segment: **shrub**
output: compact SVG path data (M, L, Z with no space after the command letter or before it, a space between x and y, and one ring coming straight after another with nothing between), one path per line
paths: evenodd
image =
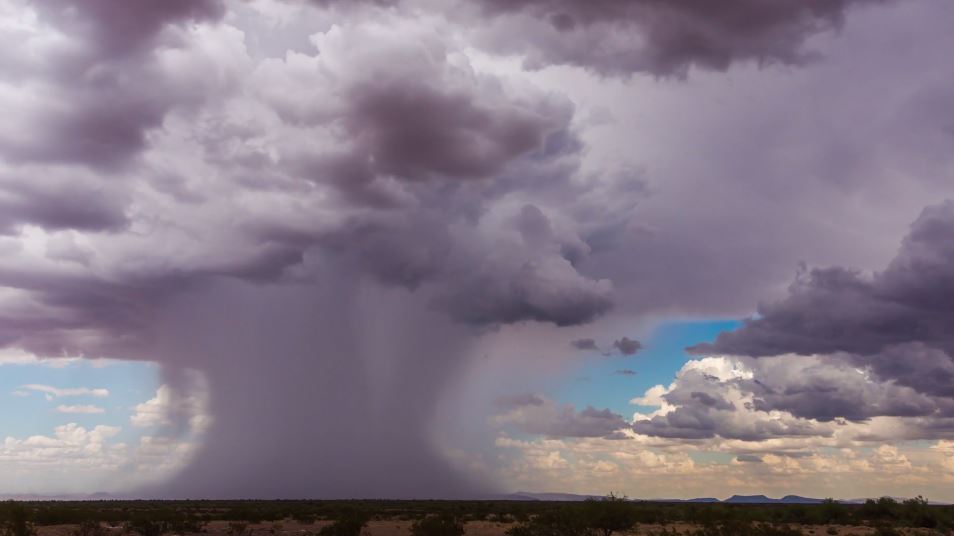
M612 494L602 499L588 499L583 504L582 511L583 521L592 531L601 536L611 536L613 532L622 532L631 529L636 521L636 512L630 502L624 497L619 497Z
M457 516L450 514L442 514L435 516L428 516L414 523L411 528L411 536L463 536L464 532L464 524Z
M169 532L167 524L159 520L149 517L141 516L128 521L125 526L125 532L132 534L137 534L140 536L161 536Z
M230 536L250 536L252 532L248 522L229 522L227 530L227 534Z
M688 534L691 536L802 536L802 532L786 525L777 526L768 524L753 523L737 521L732 521L703 527L703 528Z
M903 536L901 532L894 528L888 525L880 525L875 528L874 536Z
M360 536L370 516L363 512L355 510L356 511L345 512L336 520L330 525L323 527L319 532L319 536Z
M11 501L5 504L0 515L0 536L36 536L36 531L34 526L30 517L30 513L23 505Z
M100 522L91 520L85 520L75 529L71 531L71 536L107 536L108 532L101 524Z

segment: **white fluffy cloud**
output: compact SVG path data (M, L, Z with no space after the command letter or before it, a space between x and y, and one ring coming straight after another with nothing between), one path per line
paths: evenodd
M205 411L203 391L198 390L191 396L182 397L172 388L162 385L153 398L135 407L131 420L134 427L145 427L149 432L129 441L120 426L97 425L90 428L71 423L57 426L50 435L39 434L23 438L7 437L0 441L0 489L10 493L28 493L40 490L44 493L71 493L86 494L97 491L120 493L166 478L182 469L197 451L208 423ZM64 415L102 415L106 409L93 405L58 405L55 410ZM61 478L66 473L72 478Z
M193 434L201 433L206 430L211 420L207 413L205 394L203 387L204 383L193 376L192 387L188 392L182 392L168 385L163 385L159 387L154 397L134 407L129 421L134 427L143 428L177 428L185 425L184 431Z

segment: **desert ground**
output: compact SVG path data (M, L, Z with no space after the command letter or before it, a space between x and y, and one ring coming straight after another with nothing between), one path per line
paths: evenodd
M314 536L323 527L329 525L331 521L318 521L310 524L297 522L293 520L248 524L250 536ZM834 525L812 525L808 526L788 525L809 536L864 536L876 534L876 528L864 526ZM363 532L367 536L410 536L411 520L390 519L370 521ZM641 524L625 534L629 536L651 536L664 530L673 531L678 534L689 534L699 529L699 525L679 523L665 525L655 524ZM504 536L514 523L499 523L484 521L473 521L465 523L465 536ZM204 534L211 536L230 536L234 534L233 523L222 521L213 521L206 525ZM38 536L71 536L77 525L53 525L37 527ZM922 528L898 528L898 532L906 536L934 536L942 533ZM124 534L121 526L109 528L117 536Z

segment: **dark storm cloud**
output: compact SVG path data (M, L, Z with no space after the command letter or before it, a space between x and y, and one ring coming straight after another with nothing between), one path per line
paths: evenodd
M938 205L926 208L912 226L898 253L885 270L870 276L858 271L838 267L803 271L789 289L789 295L782 300L760 305L758 318L746 320L741 329L720 334L714 343L698 345L689 349L696 353L767 356L791 353L806 355L842 352L870 357L895 347L892 353L898 359L897 345L918 343L950 354L954 347L954 340L948 327L954 319L950 305L954 290L954 202L946 201ZM881 363L880 372L889 375L893 369L884 365L884 357L875 360Z
M613 304L610 283L605 280L595 281L584 277L575 271L568 261L560 257L537 261L533 260L524 263L503 278L496 272L487 272L475 274L464 279L440 297L437 303L454 317L464 322L478 324L510 323L530 320L564 326L588 323L610 310Z
M614 341L613 346L621 355L630 356L634 355L640 351L643 347L641 343L637 340L634 340L624 336L620 339Z
M475 100L473 93L449 91L443 88L432 87L415 80L396 80L390 83L376 82L353 88L349 94L352 108L346 117L347 137L362 148L375 174L393 175L406 180L424 180L435 177L462 179L488 178L501 172L507 163L519 156L541 147L545 137L559 126L544 109L539 112L516 105L488 107Z
M572 0L479 0L484 12L496 24L484 34L488 46L500 50L525 54L530 65L565 64L581 66L601 73L620 74L647 72L664 75L685 73L692 66L725 71L733 62L749 60L765 63L799 64L813 56L803 45L812 35L840 27L848 10L857 4L875 4L880 0L786 0L766 2L758 0L735 0L720 2L701 0L603 0L583 2Z
M346 21L322 35L321 52L275 60L248 57L243 33L219 23L218 3L147 3L142 10L96 1L75 12L58 3L41 5L40 19L71 40L63 51L77 59L69 68L29 71L30 80L48 90L53 102L35 101L18 112L24 135L0 137L0 152L36 181L1 183L2 230L11 233L11 254L0 260L0 284L14 297L0 307L0 341L44 355L77 355L156 360L170 377L192 368L208 377L215 421L193 468L149 494L164 496L450 496L480 487L449 468L429 439L439 394L464 364L467 347L485 326L536 321L563 326L593 321L612 308L613 288L609 280L589 277L579 267L589 254L578 204L599 205L597 181L579 173L585 149L573 125L574 107L566 98L458 64L440 35L402 20L409 28ZM579 412L569 408L541 428L547 433L596 438L626 427L620 416L591 408ZM35 247L23 248L17 234L29 223L43 228ZM643 192L616 192L623 207ZM250 393L267 393L273 403L262 407ZM275 437L295 437L299 440L275 447ZM302 98L278 99L283 95L301 89ZM115 36L102 34L113 24L122 26ZM531 400L518 411L542 409ZM263 470L233 471L239 466L260 466ZM83 69L96 76L74 78Z
M938 397L898 383L891 377L878 374L866 374L862 364L841 354L814 358L791 357L763 358L752 364L756 375L751 382L743 382L742 388L753 394L753 409L760 411L784 410L797 417L825 422L841 419L861 421L880 416L897 417L948 417L954 409L954 400ZM926 368L921 371L929 373L930 369Z
M647 174L607 161L570 100L521 82L522 75L491 75L466 63L464 48L525 52L531 63L581 65L602 73L679 73L691 66L721 69L738 60L801 62L804 39L838 23L848 3L728 2L724 12L699 2L485 2L479 6L491 27L477 33L484 42L457 42L464 30L435 31L426 13L384 9L363 20L362 8L343 8L332 29L309 28L313 46L263 59L252 52L259 35L232 27L221 2L173 0L36 1L40 20L24 63L15 45L0 53L0 82L11 127L0 129L0 161L25 175L0 189L0 279L0 342L47 354L158 360L167 370L198 369L209 378L215 423L194 465L157 493L162 496L332 496L447 497L479 488L450 469L429 439L447 385L464 372L469 347L488 326L536 321L563 326L595 321L621 304L640 314L738 314L756 291L772 287L791 255L802 255L822 219L805 209L821 199L853 200L856 174L800 181L772 171L818 155L798 141L817 138L817 128L787 131L789 98L742 77L745 113L716 114L708 94L683 96L666 121L644 123L687 167L647 166ZM881 281L845 271L816 275L825 288L847 287L825 318L850 317L850 302L873 319L864 326L844 323L851 336L900 320L880 343L872 333L844 359L897 384L834 390L820 369L817 385L803 386L768 372L755 374L760 383L688 375L665 399L677 409L636 423L634 429L664 437L757 439L827 435L838 417L862 419L881 411L923 420L911 436L936 437L945 426L943 396L951 373L940 335L904 337L907 309L946 310L919 278L934 274L944 225L929 224L912 236L907 260ZM577 409L527 397L502 418L529 433L558 437L626 437L627 420L609 410ZM749 107L768 94L782 118L754 122ZM637 162L657 148L611 130ZM904 58L877 67L893 80L920 80L928 69L894 74ZM822 107L836 76L804 92ZM773 406L827 422L769 417ZM877 93L863 113L879 117L887 110ZM931 145L926 133L909 159L920 163ZM625 355L638 350L638 342L623 337L615 347ZM666 186L655 207L643 208L657 184ZM852 241L847 231L826 247L836 251ZM903 118L896 131L925 133ZM44 228L30 236L14 234L29 224ZM912 171L888 157L884 169ZM785 185L797 183L805 195L795 198ZM841 346L830 342L806 342L805 348ZM873 408L850 414L852 402Z

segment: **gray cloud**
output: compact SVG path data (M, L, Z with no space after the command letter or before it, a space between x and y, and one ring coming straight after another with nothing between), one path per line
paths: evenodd
M332 493L402 497L462 494L482 486L451 471L431 442L444 390L465 368L469 346L504 323L540 322L563 326L598 321L604 316L743 315L758 296L772 296L797 258L870 265L895 229L896 213L950 191L945 181L927 178L950 163L948 84L929 51L946 50L950 33L929 3L899 7L861 23L844 48L828 47L834 61L793 72L734 69L729 76L701 75L688 85L642 79L616 85L571 69L532 74L468 64L463 46L526 54L531 63L580 65L601 73L679 73L696 66L720 70L739 60L798 63L806 58L804 40L838 24L853 1L828 4L734 2L715 18L703 4L528 2L480 5L489 27L475 35L461 32L440 14L384 9L364 19L368 7L346 8L308 28L288 54L274 29L235 27L219 2L128 2L96 0L71 9L67 2L38 1L38 25L12 31L0 53L0 99L8 115L0 129L0 343L48 354L159 360L168 375L194 368L208 375L216 422L195 465L156 494L164 496L328 496ZM665 437L745 439L826 436L840 418L863 420L878 414L905 416L912 423L906 437L937 437L948 432L950 362L943 327L947 289L945 209L937 209L910 237L897 264L873 278L842 268L802 275L806 306L841 332L798 326L801 305L781 305L769 312L763 348L846 351L808 370L761 370L752 382L688 378L666 397L676 410L637 422L634 429ZM528 399L526 429L557 437L617 437L628 424L609 410L567 408ZM615 123L588 122L592 100L611 107ZM910 48L893 46L911 26L925 29ZM863 386L848 366L868 371L872 380ZM862 48L880 62L856 62ZM229 9L269 9L266 5L232 4ZM770 418L771 408L788 408L783 419ZM811 101L796 118L789 109ZM785 374L813 380L802 385Z
M107 57L125 56L147 51L162 30L167 25L193 21L216 20L225 14L225 3L221 0L148 0L132 3L121 0L90 0L78 4L64 0L33 0L34 5L38 7L43 16L47 17L55 24L81 37L87 45L93 48L95 54Z
M188 37L165 32L191 23L217 20L225 14L224 4L218 0L151 0L133 3L116 0L94 0L77 4L60 0L36 0L30 4L38 11L40 22L52 25L64 38L44 51L48 55L12 74L42 90L38 99L27 106L29 117L16 136L0 136L0 144L6 157L20 162L76 162L104 168L124 165L146 146L146 132L160 125L167 112L178 105L201 98L193 88L178 86L170 81L164 65L157 60L156 50L181 46Z
M123 229L129 222L125 212L125 196L114 191L104 192L103 186L95 181L85 181L79 176L74 176L69 180L52 180L45 182L18 181L12 177L8 180L0 180L0 232L13 233L19 225L30 224L52 230L72 229L91 232Z
M388 83L377 81L349 90L350 108L346 116L347 137L359 146L365 160L373 163L372 173L396 176L406 180L424 180L434 177L461 179L487 178L499 174L509 161L542 147L548 134L562 127L561 122L545 109L533 110L516 103L499 103L494 109L475 101L475 94L469 91L456 92L423 84L418 80L399 80Z
M570 343L573 347L579 350L589 350L600 351L595 340L591 338L584 338L575 340Z
M891 389L911 388L925 396L916 400L901 393L886 394L882 403L855 399L835 400L836 392L851 397L843 385L830 376L815 378L806 390L792 395L819 406L814 413L825 408L841 416L900 415L927 415L937 406L930 396L950 397L952 392L947 381L954 374L953 343L947 326L953 321L945 301L954 295L954 252L949 245L954 232L954 202L947 201L926 209L913 224L898 253L885 270L871 275L842 268L815 269L801 272L785 299L760 306L758 318L747 320L740 330L721 334L714 343L699 345L690 349L695 352L758 356L792 353L805 355L842 353L852 366L869 368L880 379L897 385ZM811 390L832 391L829 396L819 396Z
M613 342L613 347L623 355L630 356L634 355L643 348L642 344L637 340L633 340L625 336Z
M633 428L636 432L652 436L689 441L718 438L755 442L773 439L830 438L838 428L850 422L861 424L880 417L902 418L895 433L899 437L938 439L950 437L954 430L950 425L954 402L949 396L937 395L897 382L894 378L877 373L869 362L861 362L849 355L802 356L789 354L762 358L721 357L692 361L678 374L674 383L660 395L668 406L658 414L635 419ZM878 441L884 439L856 431L858 440ZM636 400L642 403L659 402Z
M762 457L756 455L746 454L741 454L736 456L736 461L744 463L763 463Z
M734 62L748 60L766 63L800 64L813 56L803 45L814 34L840 28L847 11L855 5L878 3L871 0L804 1L788 0L768 3L751 0L736 0L715 4L701 0L682 0L665 2L656 0L606 0L590 2L576 2L572 0L481 0L480 4L493 23L483 37L487 45L500 50L525 54L530 66L536 67L554 63L576 65L607 74L646 72L668 75L685 73L690 67L725 70Z
M29 75L59 100L16 110L24 134L0 139L4 177L30 176L34 181L0 180L1 231L0 283L14 298L0 304L0 342L42 354L145 359L161 362L169 381L194 368L208 377L215 420L193 467L172 481L142 493L159 496L454 496L486 486L452 471L429 438L441 391L464 365L468 347L486 326L533 321L569 325L593 321L611 309L614 291L609 280L587 276L578 267L590 253L581 236L580 198L603 187L579 172L584 150L572 123L574 111L569 100L512 79L476 73L440 35L409 20L397 18L395 27L346 20L322 35L321 51L280 59L250 58L243 33L218 20L220 13L176 2L144 11L117 8L115 24L132 15L156 18L129 24L130 33L102 38L106 1L79 13L44 7L40 29L69 36L71 52L102 79L75 84L66 71L36 69ZM590 409L561 416L552 433L610 434L618 417ZM36 226L35 245L21 245L26 225ZM268 470L239 473L228 468L255 464ZM299 437L280 449L270 443L273 437ZM396 479L398 465L422 472ZM248 405L266 392L274 404Z
M554 438L577 437L606 437L614 439L626 438L620 436L621 430L629 427L629 423L621 416L608 409L599 410L589 406L578 412L572 405L560 405L552 401L535 398L531 403L507 407L504 412L498 415L495 419L498 424L516 427L522 433L541 435Z
M660 414L634 420L632 428L636 433L665 438L687 440L698 440L718 438L746 441L760 441L777 438L826 437L832 434L832 426L792 415L778 415L769 413L769 409L751 403L753 382L745 379L746 375L734 373L726 375L720 364L703 361L691 362L678 373L674 385L662 395L662 399L672 407ZM759 371L755 370L755 378L761 377Z
M521 395L515 395L499 397L494 401L494 405L501 410L510 410L526 406L541 406L545 403L544 399L537 395L531 394L523 394Z

